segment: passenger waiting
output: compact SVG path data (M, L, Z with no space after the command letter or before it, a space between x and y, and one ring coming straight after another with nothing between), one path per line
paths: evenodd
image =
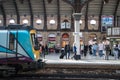
M73 49L73 53L74 53L73 57L71 57L72 60L74 58L75 59L77 51L77 48L75 43L74 42Z
M97 56L96 55L98 48L98 46L96 42L95 45L94 43L92 47L93 55L93 56Z
M113 50L114 56L117 61L118 57L119 49L117 44L115 44Z
M106 50L105 60L109 60L110 48L110 46L109 45L105 45L105 52Z
M66 59L69 59L70 55L70 45L68 43L65 45L65 49Z
M105 47L103 43L100 41L100 43L98 45L99 55L101 58L104 54L103 53Z

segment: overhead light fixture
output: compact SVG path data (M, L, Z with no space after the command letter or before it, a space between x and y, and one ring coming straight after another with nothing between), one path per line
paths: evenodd
M96 23L96 20L90 20L90 24L93 25L97 24Z
M80 25L82 24L82 20L79 21Z
M51 21L49 22L51 25L55 24L55 20L51 19L53 20L49 20Z
M37 19L36 22L36 24L40 25L42 22L42 20L41 19Z
M28 24L29 23L28 19L25 19L21 22L24 24Z
M10 19L9 22L11 24L15 24L15 20L14 19Z

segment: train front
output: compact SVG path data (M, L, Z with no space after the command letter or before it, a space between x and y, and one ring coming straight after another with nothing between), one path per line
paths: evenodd
M39 49L40 49L38 40L37 39L36 34L36 30L31 30L30 32L31 38L32 48L35 60L39 60L40 58L40 54Z
M32 30L24 29L6 29L4 30L0 30L0 38L1 36L0 43L0 64L19 64L29 62L38 61L40 59L39 54L39 46L36 36L36 30L30 29Z

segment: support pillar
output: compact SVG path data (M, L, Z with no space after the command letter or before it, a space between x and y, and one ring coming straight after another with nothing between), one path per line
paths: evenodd
M81 58L80 49L80 34L79 36L80 32L80 24L79 23L82 13L73 13L74 21L74 31L75 29L74 34L74 41L77 48L76 58L77 60Z

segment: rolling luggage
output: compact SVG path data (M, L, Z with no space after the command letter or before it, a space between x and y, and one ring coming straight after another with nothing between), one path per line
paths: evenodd
M81 55L74 55L74 59L76 60L80 60L81 59Z
M64 55L64 54L63 52L60 56L60 59L63 59Z

